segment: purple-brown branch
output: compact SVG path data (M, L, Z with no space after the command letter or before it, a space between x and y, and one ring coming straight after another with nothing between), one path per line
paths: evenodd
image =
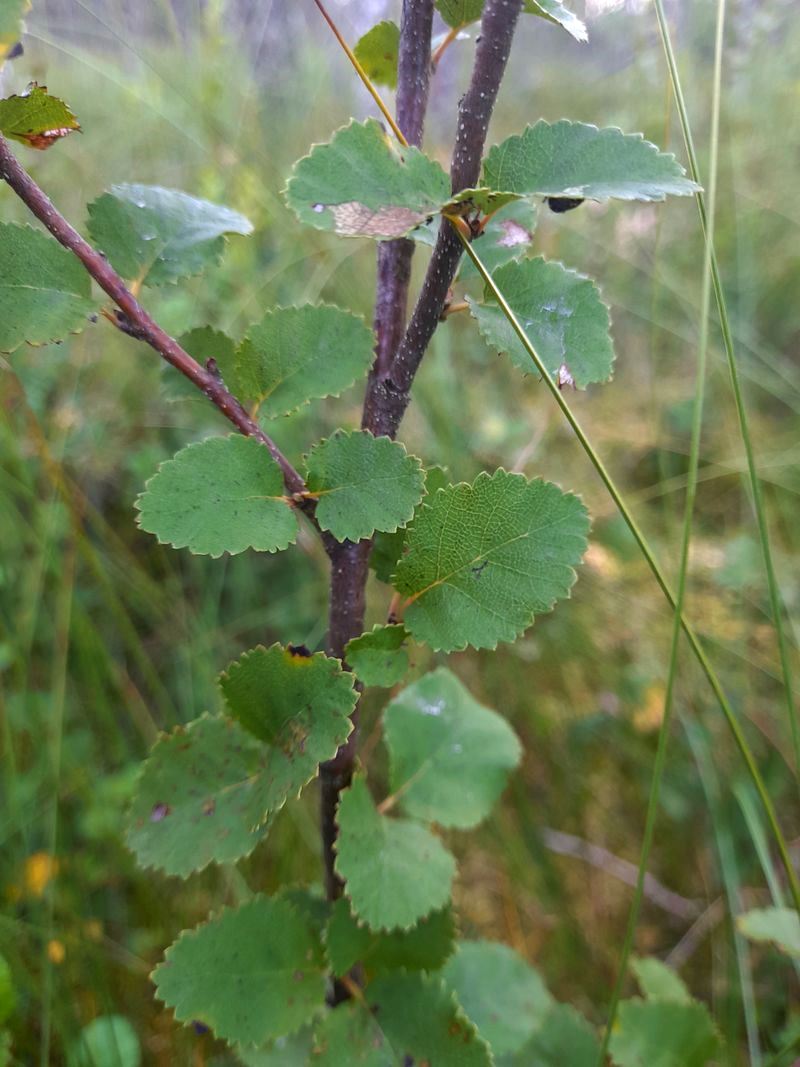
M301 493L306 489L303 479L273 441L250 416L239 401L227 389L218 373L201 365L158 325L140 304L104 256L90 245L57 210L50 200L14 156L7 141L0 134L0 176L45 226L61 245L70 251L82 262L88 273L115 303L119 309L114 321L122 331L148 344L166 361L189 379L241 433L254 438L264 445L281 468L286 488L290 494ZM306 500L297 505L313 519L313 502Z
M381 375L368 398L364 422L376 433L394 438L409 401L411 385L426 350L440 321L462 253L461 244L450 223L443 219L423 285L408 327L389 370ZM488 126L508 59L522 0L487 0L482 19L471 83L459 107L456 139L451 168L452 192L457 192L477 185Z
M396 106L396 121L408 144L421 144L429 90L433 0L404 0L401 23ZM391 365L404 331L414 242L401 239L379 244L374 328L376 342L375 361L367 384L366 398L371 396L379 379ZM348 542L333 546L330 553L331 565L328 653L344 660L346 642L363 632L366 588L371 540L356 543ZM320 824L327 896L331 901L341 896L342 884L334 869L336 830L335 818L340 792L351 783L358 739L356 710L354 717L355 727L346 743L332 760L322 765L320 771ZM367 417L371 406L366 399L362 428L378 433Z

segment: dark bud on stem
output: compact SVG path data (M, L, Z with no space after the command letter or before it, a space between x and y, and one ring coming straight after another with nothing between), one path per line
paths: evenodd
M573 210L579 206L584 202L582 198L552 197L546 197L545 200L551 210L555 213L564 213Z

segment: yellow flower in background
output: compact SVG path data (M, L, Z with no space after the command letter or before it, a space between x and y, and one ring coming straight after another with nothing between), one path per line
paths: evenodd
M44 893L51 880L55 877L58 871L58 860L47 852L39 851L29 856L25 861L24 874L24 885L28 895L35 897L41 897Z

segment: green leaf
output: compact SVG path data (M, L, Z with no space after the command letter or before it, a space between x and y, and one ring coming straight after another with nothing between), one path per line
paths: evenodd
M265 833L257 828L264 822L263 785L258 779L264 774L266 748L235 722L223 717L205 715L186 726L177 726L170 735L160 735L142 768L128 820L127 842L142 866L158 868L181 878L212 863L230 863L250 853Z
M453 28L458 28L478 20L481 16L485 0L435 0L435 6L446 23Z
M89 204L89 232L94 242L124 278L150 286L163 285L200 272L219 261L224 247L224 233L251 234L253 229L249 220L236 211L194 197L179 191L141 184L113 185L110 191Z
M461 483L440 491L423 505L410 528L406 554L398 564L394 587L411 600L404 614L405 626L415 639L428 643L434 650L455 651L465 647L494 648L499 641L512 641L532 623L534 616L550 610L556 600L567 596L576 577L575 570L585 550L590 519L579 497L563 493L556 485L500 470L491 475L483 471L471 485Z
M211 437L182 449L171 459L162 463L136 502L139 528L157 536L159 542L177 548L188 547L191 552L219 557L225 552L236 554L250 548L271 553L283 549L296 540L298 525L295 511L285 494L282 472L266 448L253 438L236 435Z
M403 1067L403 1060L391 1048L378 1023L361 1004L352 1002L343 1004L325 1015L314 1031L313 1053L306 1062L316 1067Z
M346 647L345 654L346 661L365 686L391 687L401 681L409 667L408 652L402 647L409 636L403 625L375 625L373 630L351 640Z
M278 1038L268 1046L254 1049L237 1048L237 1061L246 1067L308 1067L311 1058L313 1045L313 1032L311 1026L306 1026L296 1033ZM216 1061L210 1061L209 1066L216 1064Z
M540 1026L554 1002L538 973L510 948L503 944L487 941L463 941L443 969L442 975L448 987L455 992L459 1002L495 1055L511 1054L520 1050Z
M434 912L409 929L377 933L358 923L346 899L342 898L334 905L325 937L326 951L334 975L344 976L356 963L360 963L370 975L384 971L401 969L433 971L441 967L453 951L455 935L454 917L450 907Z
M476 251L491 274L500 266L512 260L519 259L529 251L532 245L538 212L536 205L531 200L517 200L496 212L489 220L476 244ZM479 276L471 260L465 256L461 261L458 274L459 281L466 281Z
M270 746L263 762L263 775L254 784L265 812L280 807L288 796L298 793L317 772L319 763L333 757L352 730L351 716L357 701L354 676L342 670L340 662L320 652L310 656L276 644L268 648L259 646L247 652L229 666L219 680L229 713L250 733Z
M427 1063L434 1067L490 1067L492 1059L489 1049L470 1021L465 1016L440 977L432 975L393 973L381 977L369 985L365 993L368 1006L391 1047L399 1054L418 1064Z
M599 290L590 279L557 263L538 258L509 263L494 272L493 279L509 304L529 339L551 373L558 379L560 369L566 367L578 388L585 388L589 383L606 381L611 377L614 359L608 308L602 301ZM535 372L535 366L506 317L487 289L482 303L469 299L470 309L485 340L498 351L507 353L514 364L525 373Z
M72 332L79 332L94 309L89 277L79 260L49 236L30 227L0 223L0 351L8 353L13 351L25 342L36 345L60 340Z
M633 958L630 965L644 996L649 1000L665 1000L688 1004L692 1000L690 992L681 978L673 969L654 957Z
M617 1067L705 1067L718 1051L720 1042L716 1029L705 1006L697 1002L681 1003L667 1001L630 999L620 1004L618 1018L610 1039L610 1054Z
M506 192L484 187L465 188L453 195L448 203L444 206L443 210L448 213L472 214L475 210L482 214L492 214L520 200L522 195L512 192Z
M518 1054L496 1058L497 1067L529 1067L534 1064L538 1067L597 1067L599 1052L599 1043L594 1029L576 1009L566 1004L556 1004L547 1013L544 1020L531 1039Z
M141 1049L138 1037L130 1021L122 1015L106 1015L97 1017L82 1030L79 1038L67 1057L67 1067L139 1067L142 1061Z
M557 0L523 0L523 12L534 14L562 27L576 40L582 43L588 41L588 35L585 24L573 13Z
M56 141L79 129L80 125L68 105L60 99L47 93L47 89L33 82L24 93L0 100L0 134L37 149L46 149Z
M455 860L434 835L417 823L383 816L375 808L364 777L358 777L341 795L337 818L339 829L337 844L336 870L346 882L345 890L357 918L365 922L374 930L408 929L425 916L445 906L449 899L451 883L455 872Z
M268 311L260 323L251 327L238 349L236 357L235 392L256 404L264 415L271 417L290 413L313 399L339 395L368 371L373 359L374 334L360 317L335 307L306 305L298 308L278 308Z
M375 530L392 532L409 521L424 493L425 476L420 460L407 454L404 446L385 437L375 437L367 431L351 431L337 430L331 437L316 444L307 458L308 475L306 480L309 494L317 499L316 518L321 528L330 531L338 541L357 541L371 536Z
M577 40L583 42L588 39L586 28L581 20L561 4L555 0L523 0L523 12L536 15L561 26ZM457 28L475 21L481 17L485 0L435 0L435 4L445 22L453 28Z
M800 958L800 919L793 909L781 907L771 907L763 909L755 909L738 916L736 923L740 932L749 939L759 942L771 942L781 951L792 957Z
M389 705L384 715L384 733L390 759L390 786L404 811L411 816L445 826L464 829L474 827L488 815L505 785L509 771L519 764L521 747L512 729L502 717L477 702L454 674L445 668L438 668L403 690Z
M373 549L370 555L369 565L375 571L376 575L382 582L390 583L398 562L404 551L407 535L407 527L403 527L392 533L377 532L374 538ZM426 496L432 495L440 488L444 488L449 482L449 473L439 465L426 469L425 490Z
M30 0L0 0L0 69L12 48L18 41L24 30L23 17L31 8Z
M294 1032L323 1010L325 994L324 960L321 949L307 923L287 901L260 896L236 909L226 909L218 917L190 931L185 931L166 953L153 975L159 998L174 1009L175 1018L181 1022L199 1021L210 1027L218 1038L247 1045L263 1043Z
M416 148L403 146L384 132L377 120L369 119L362 123L352 122L338 131L329 143L314 146L309 154L296 164L286 190L287 203L302 222L347 236L362 236L385 239L403 236L430 215L435 214L450 198L450 182L442 168Z
M483 183L491 188L528 195L585 198L601 201L611 198L626 200L662 200L668 195L692 195L700 188L685 176L685 171L672 154L663 153L639 134L624 134L618 128L604 128L562 120L554 124L541 120L520 134L512 136L491 149L484 163Z
M396 89L400 32L396 23L389 21L381 21L360 38L354 49L355 55L369 77L374 83L387 86L392 89Z
M198 362L205 366L210 358L214 360L227 388L237 395L234 361L236 346L234 340L221 331L206 326L196 328L180 336L178 341L182 348ZM207 399L197 387L175 368L163 362L162 379L163 396L170 402L191 400L199 403L210 412L214 410Z

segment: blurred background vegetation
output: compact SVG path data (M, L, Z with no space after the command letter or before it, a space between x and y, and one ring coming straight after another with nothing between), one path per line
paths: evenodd
M139 1037L145 1064L205 1064L219 1052L209 1036L176 1026L154 998L147 974L176 933L237 895L234 875L211 869L183 884L135 868L121 835L135 772L158 731L219 706L214 675L245 647L280 640L320 647L326 628L326 562L310 536L291 554L212 560L161 547L134 527L133 500L160 461L191 440L225 428L202 402L170 403L154 353L101 323L61 345L19 351L0 369L0 710L3 768L0 819L0 950L10 964L16 995L11 1063L35 1064L49 1034L51 1063L64 1063L82 1028L100 1013L127 1016ZM525 744L525 761L493 818L475 834L451 836L461 862L457 898L463 934L506 940L539 967L553 992L602 1021L628 914L663 698L670 623L665 603L600 485L541 385L486 350L467 316L456 315L437 332L401 433L411 450L460 479L500 465L549 478L583 494L595 519L592 545L572 598L511 647L448 657L477 698L507 715ZM209 323L238 336L271 305L327 300L371 316L375 247L299 228L279 196L293 162L352 116L373 111L311 3L243 0L50 0L33 6L23 56L6 67L3 89L18 92L33 78L70 102L85 132L41 156L19 149L35 177L75 225L84 225L86 203L115 181L155 182L229 204L254 220L256 236L232 241L222 267L181 287L147 291L146 304L172 333ZM789 1L732 0L727 32L717 242L772 526L781 590L790 615L799 615L800 337L796 120L800 104L800 25ZM748 780L706 686L686 654L651 872L670 893L651 891L637 932L637 951L667 958L712 1007L735 1063L749 1063L744 1018L756 1018L764 1064L800 1026L797 975L782 957L736 940L732 916L782 888ZM613 383L569 397L672 573L677 561L699 317L702 243L691 200L657 205L589 205L562 217L541 209L535 250L596 276L612 311L618 365ZM722 349L714 332L693 552L690 609L746 725L790 841L800 835L800 812L757 539ZM580 45L540 19L523 19L490 135L493 142L539 118L570 118L637 131L682 155L652 6L588 3L589 45ZM269 838L241 868L253 888L320 879L314 790L284 810ZM674 0L670 8L696 141L707 143L715 4ZM425 148L445 164L474 43L466 39L449 49L436 76ZM336 425L358 425L361 390L315 405L274 427L292 460ZM399 17L397 0L330 3L351 42L380 17ZM376 582L370 589L370 623L384 617L390 591ZM24 210L7 189L0 190L1 218L25 221ZM366 741L379 768L383 759L367 715Z

